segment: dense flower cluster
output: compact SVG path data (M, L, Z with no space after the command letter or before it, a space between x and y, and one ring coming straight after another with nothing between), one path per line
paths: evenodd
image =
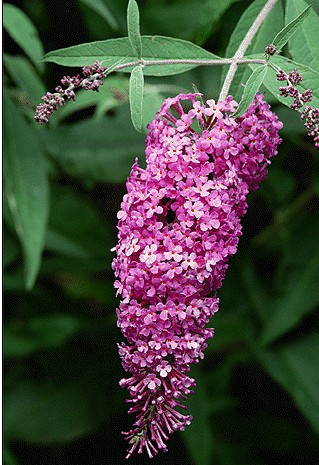
M117 255L113 262L113 268L118 279L115 284L123 299L117 311L119 326L128 342L118 345L124 369L132 374L130 378L121 380L120 385L129 389L131 407L128 412L137 414L134 428L125 434L131 445L127 457L136 449L140 454L145 447L151 458L160 449L165 451L168 434L182 429L191 422L191 416L180 413L179 409L185 408L179 399L185 399L195 385L195 380L187 376L191 363L197 363L202 357L209 338L213 337L213 330L205 327L218 308L216 290L220 287L226 271L228 258L235 253L241 231L240 219L247 210L246 196L250 190L255 190L266 175L270 158L277 154L277 147L280 142L278 131L282 125L259 93L245 114L237 119L230 117L237 104L231 97L217 103L213 100L202 103L199 94L181 94L174 98L167 98L150 126L146 142L146 169L140 168L136 159L127 182L127 191L118 214L119 243L115 248Z
M288 74L281 70L277 73L277 81L286 81L286 85L279 88L280 95L286 97L292 97L293 101L290 107L296 111L301 111L301 119L305 121L304 126L306 127L308 135L314 138L315 146L319 148L319 109L305 104L312 101L313 93L311 89L307 89L301 93L297 87L302 81L302 75L295 69Z
M65 106L66 101L75 100L75 94L74 90L81 87L86 90L98 91L100 86L103 85L103 80L106 76L107 68L102 68L100 63L97 61L91 66L86 66L82 68L83 78L79 74L75 76L64 76L60 81L62 85L58 85L55 89L55 93L47 92L45 96L42 97L43 102L38 105L35 113L34 120L41 125L48 122L51 115L60 106Z

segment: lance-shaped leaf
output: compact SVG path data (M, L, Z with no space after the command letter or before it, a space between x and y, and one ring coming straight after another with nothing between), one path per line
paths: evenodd
M307 65L316 70L319 70L319 49L318 45L319 29L319 18L317 13L311 8L308 16L301 26L296 32L289 42L288 47L290 53L293 60ZM309 4L303 0L286 0L286 13L285 18L286 22L291 21L297 14L302 12ZM308 2L312 4L316 2Z
M137 131L141 132L142 125L143 109L143 89L144 83L143 70L143 66L139 65L134 68L131 74L130 80L129 95L131 116L132 122L134 126Z
M40 61L43 55L43 47L35 27L25 13L14 5L4 4L3 9L3 23L6 30L12 38L29 57L38 68L39 70L43 70L43 65Z
M113 14L103 0L80 0L80 2L90 8L103 18L113 30L118 30L119 26L117 21Z
M245 86L244 92L242 98L236 111L232 117L237 117L243 114L248 108L263 82L267 72L267 68L264 64L254 70L247 82Z
M47 151L65 172L74 178L79 179L87 185L93 185L98 182L115 183L124 183L136 157L143 153L145 147L144 137L135 130L131 124L128 107L124 104L118 107L114 116L106 116L98 122L91 118L69 125L61 125L52 129L43 135L42 143Z
M5 156L4 160L5 190L16 230L21 242L24 256L25 278L26 287L31 289L36 278L40 265L49 208L49 188L47 176L47 165L39 146L37 136L26 123L8 96L5 100L5 119L4 123L5 137Z
M272 42L273 44L277 49L277 50L281 50L282 48L289 40L294 34L301 26L304 21L308 16L310 12L311 6L309 5L302 13L283 28L275 37Z
M67 66L85 66L90 64L96 60L105 62L108 68L119 63L124 64L136 62L129 39L125 38L111 39L103 41L92 42L50 52L44 56L44 61L48 61ZM219 59L221 58L189 42L184 40L161 36L142 36L142 60L179 60L183 59L196 60L206 60ZM146 62L143 71L143 75L160 76L178 74L189 70L195 68L198 64L174 64L156 65L148 66ZM128 73L132 71L133 66L118 70Z
M25 99L24 103L26 107L28 106L30 111L34 114L34 107L31 107L31 103L35 106L38 102L41 96L45 94L46 89L41 79L29 59L24 56L4 54L3 58L5 66L18 88L23 92Z
M142 54L142 45L140 33L139 16L139 11L138 6L135 0L129 0L128 8L127 13L127 19L128 35L130 43L134 52L136 56L140 59Z
M80 322L73 315L62 314L53 314L33 317L22 324L19 319L14 319L4 325L3 331L4 337L4 349L5 357L10 359L27 357L32 354L42 350L58 347L62 345L73 336L80 327Z
M201 371L194 366L192 369L192 375L196 377L196 395L190 396L187 400L187 405L190 411L196 413L192 423L188 429L187 427L183 434L183 438L196 465L204 465L210 463L213 455L214 449L216 445L215 439L209 419L211 412L211 408L212 404L205 391L205 380ZM199 440L201 444L201 448L198 448Z
M310 422L314 430L319 434L319 392L318 388L319 382L319 359L317 355L319 348L319 334L317 330L313 332L281 346L273 350L265 350L262 348L257 348L256 352L265 368L278 383L282 385L286 391L290 394L299 408Z
M279 284L281 291L271 297L267 303L267 317L264 323L260 338L261 344L270 344L294 329L314 310L319 306L319 275L318 271L319 255L319 250L317 246L317 238L319 234L319 224L316 215L305 214L300 217L299 224L295 225L291 224L289 229L291 233L285 237L285 247L283 250L283 255L276 272L276 282L281 284ZM287 209L286 215L295 215L296 202L290 206L291 212Z

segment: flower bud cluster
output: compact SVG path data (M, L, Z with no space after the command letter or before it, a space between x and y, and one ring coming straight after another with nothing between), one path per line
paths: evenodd
M119 351L124 369L132 374L130 378L121 380L120 385L129 389L131 407L128 412L137 414L134 428L125 434L131 445L127 457L136 449L139 453L145 448L151 458L160 449L167 450L165 443L172 432L183 429L191 420L190 415L184 415L178 410L185 407L180 401L192 392L196 382L187 375L191 363L196 363L203 358L208 339L213 337L213 329L205 327L218 308L217 289L221 286L227 267L228 258L235 253L241 232L240 220L247 210L246 196L250 190L256 190L259 184L266 176L270 158L277 154L277 147L281 140L277 134L282 125L259 93L244 115L234 120L231 115L237 105L230 96L224 101L209 100L203 105L199 94L182 94L165 100L154 120L148 127L149 131L146 141L146 169L141 169L136 159L127 182L127 189L118 214L118 242L113 267L117 279L115 283L122 300L117 311L118 324L128 342L119 344Z
M268 58L271 56L275 55L277 53L277 49L275 45L273 44L268 44L265 49L265 53Z
M64 76L60 81L62 85L58 85L55 89L56 93L51 93L47 92L45 96L41 97L44 103L40 103L36 108L34 120L41 125L48 122L51 115L60 106L65 106L66 101L75 100L75 94L74 90L81 87L86 90L91 90L98 91L100 86L103 85L103 80L106 76L107 68L102 68L99 62L97 61L91 66L82 67L82 73L84 78L79 75L73 76ZM65 90L62 86L66 87Z
M305 121L305 125L308 135L314 138L315 147L319 147L319 109L305 104L312 101L313 93L311 89L308 89L301 93L299 91L297 87L302 82L302 77L296 68L288 74L281 70L277 73L277 81L286 81L287 85L279 88L280 95L286 97L292 97L293 101L290 107L296 111L301 111L301 119Z
M314 139L315 146L319 148L319 108L314 108L310 106L306 106L302 112L301 115L301 119L305 120L304 126L305 126L307 130L307 134L311 137L315 138Z

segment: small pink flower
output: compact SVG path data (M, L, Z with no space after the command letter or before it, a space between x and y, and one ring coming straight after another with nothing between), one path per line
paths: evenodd
M154 214L160 214L164 211L163 210L162 206L146 201L144 204L145 206L146 212L145 210L146 216L147 218L151 218Z
M174 335L170 336L169 336L166 342L167 347L172 349L174 350L177 346L178 348L179 342L179 337Z
M157 246L156 244L152 244L149 246L148 244L145 248L142 254L140 254L140 261L144 263L144 261L146 265L150 265L154 263L156 260L157 256L155 252L156 252L158 247Z
M205 115L210 116L214 115L213 116L218 119L222 119L223 117L223 113L220 111L223 105L222 102L220 102L216 103L215 100L211 99L206 102L209 107L210 108L205 108L204 113Z
M171 245L170 249L166 252L164 252L164 256L166 260L170 260L172 259L176 261L176 262L180 262L183 258L183 254L182 256L183 251L182 247L178 245L177 246L173 246Z
M127 212L123 211L125 210L120 210L117 214L117 218L120 220L125 220L127 216Z
M172 368L168 363L167 361L163 361L156 367L156 371L158 371L161 377L165 377L171 372Z
M188 129L192 122L192 118L191 115L187 114L183 114L181 117L181 119L176 121L176 125L177 131L181 131L180 132L184 131Z
M196 255L194 252L190 253L190 254L186 252L183 257L184 259L184 260L181 264L181 266L184 270L188 268L196 269L198 265L196 261L195 262L196 256Z
M157 306L157 312L161 312L159 316L161 320L166 320L170 317L169 316L171 310L172 304L169 300L165 305L161 303L160 302Z
M126 254L127 256L131 256L134 252L137 252L140 248L140 246L138 244L138 238L133 238L131 242L128 245L127 243Z
M201 217L204 213L203 208L204 206L202 202L200 201L190 202L192 201L186 201L184 205L184 207L188 212L190 215L196 217L197 219Z
M159 386L161 385L161 381L157 378L155 374L151 373L144 379L143 383L146 384L147 384L147 386L150 390L154 390Z
M172 261L174 262L169 263L166 269L166 275L169 279L173 279L176 275L180 275L182 272L183 271L181 266L179 266L179 260ZM178 255L178 260L181 256L182 255Z
M203 118L203 112L206 108L205 105L201 105L201 102L199 101L195 101L193 105L193 109L188 112L189 116L194 117L198 118L196 119L202 120Z

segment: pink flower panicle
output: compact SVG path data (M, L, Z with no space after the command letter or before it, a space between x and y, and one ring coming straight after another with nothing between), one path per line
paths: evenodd
M104 84L103 80L106 76L107 68L102 68L100 63L97 61L90 66L86 66L82 68L83 78L79 74L75 76L64 76L60 81L62 85L58 85L55 89L55 93L47 92L45 96L41 97L44 103L40 103L36 108L36 111L34 116L34 120L41 125L48 122L51 115L60 106L65 106L66 101L75 100L75 94L74 90L81 87L86 90L99 91L99 87Z
M205 327L218 308L217 289L221 286L227 267L228 258L236 252L241 229L240 219L247 210L246 197L249 191L257 189L259 184L266 176L270 158L277 154L277 146L281 141L277 131L283 127L261 95L257 95L245 114L235 120L231 115L237 105L231 96L220 102L209 100L204 105L198 100L199 94L181 94L174 98L166 99L154 120L148 127L149 131L146 141L146 169L140 168L136 159L127 182L127 192L124 196L118 216L118 244L114 249L117 255L112 264L117 279L115 286L122 299L117 311L118 325L128 342L119 344L119 351L124 369L132 374L130 378L121 380L120 385L129 391L130 413L137 415L133 429L124 434L130 445L127 458L136 450L140 453L145 449L151 458L161 449L166 451L168 435L177 430L183 430L192 418L179 412L186 407L181 403L192 391L196 381L187 375L191 364L200 362L208 340L214 336L214 329Z
M286 81L286 85L279 88L280 95L286 97L292 97L293 101L290 107L296 111L301 111L301 119L305 121L304 125L307 130L307 134L314 139L315 146L319 148L319 109L305 104L312 101L313 92L310 88L301 93L297 87L302 82L302 77L295 67L295 69L287 75L281 68L277 74L277 81Z

